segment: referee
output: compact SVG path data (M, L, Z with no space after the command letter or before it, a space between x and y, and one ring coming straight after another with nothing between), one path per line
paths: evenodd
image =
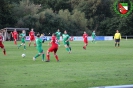
M120 45L121 35L117 29L116 32L114 36L115 44L115 48L118 44L118 48Z

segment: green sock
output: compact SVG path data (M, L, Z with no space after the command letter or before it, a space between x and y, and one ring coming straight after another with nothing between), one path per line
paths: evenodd
M34 57L36 58L40 56L40 54L38 54Z
M44 61L45 54L42 54L42 60Z
M68 51L70 51L70 49L68 48L65 49Z
M18 48L22 46L21 43L18 47Z
M24 44L24 49L26 49L26 46Z

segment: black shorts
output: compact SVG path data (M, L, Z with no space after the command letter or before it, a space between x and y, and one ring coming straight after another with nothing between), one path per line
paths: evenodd
M115 42L120 42L120 39L115 39Z

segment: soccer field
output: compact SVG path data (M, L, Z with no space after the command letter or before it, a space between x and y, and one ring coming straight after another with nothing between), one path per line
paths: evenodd
M20 49L17 49L17 46L12 43L14 42L4 42L5 47L7 52L7 56L4 56L2 50L0 50L0 88L86 88L98 86L122 85L129 84L133 84L133 40L122 40L121 43L120 48L115 48L114 45L114 41L99 41L96 43L91 43L90 41L87 47L87 50L83 50L83 42L71 42L72 52L71 54L68 54L62 43L61 44L57 53L59 57L60 61L61 62L56 62L56 60L53 55L53 53L51 53L51 61L49 62L42 62L41 57L41 56L34 61L33 62L32 57L36 55L38 53L36 49L33 45L33 42L31 46L32 47L28 47L28 42L26 42L27 48L25 51L22 46ZM45 52L45 54L48 47L48 42L43 43L43 48ZM22 59L21 55L22 53L26 53L26 57ZM20 42L17 43L20 44Z

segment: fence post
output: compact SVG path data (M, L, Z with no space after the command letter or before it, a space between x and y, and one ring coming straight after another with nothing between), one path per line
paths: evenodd
M127 41L127 37L126 35L126 39Z

